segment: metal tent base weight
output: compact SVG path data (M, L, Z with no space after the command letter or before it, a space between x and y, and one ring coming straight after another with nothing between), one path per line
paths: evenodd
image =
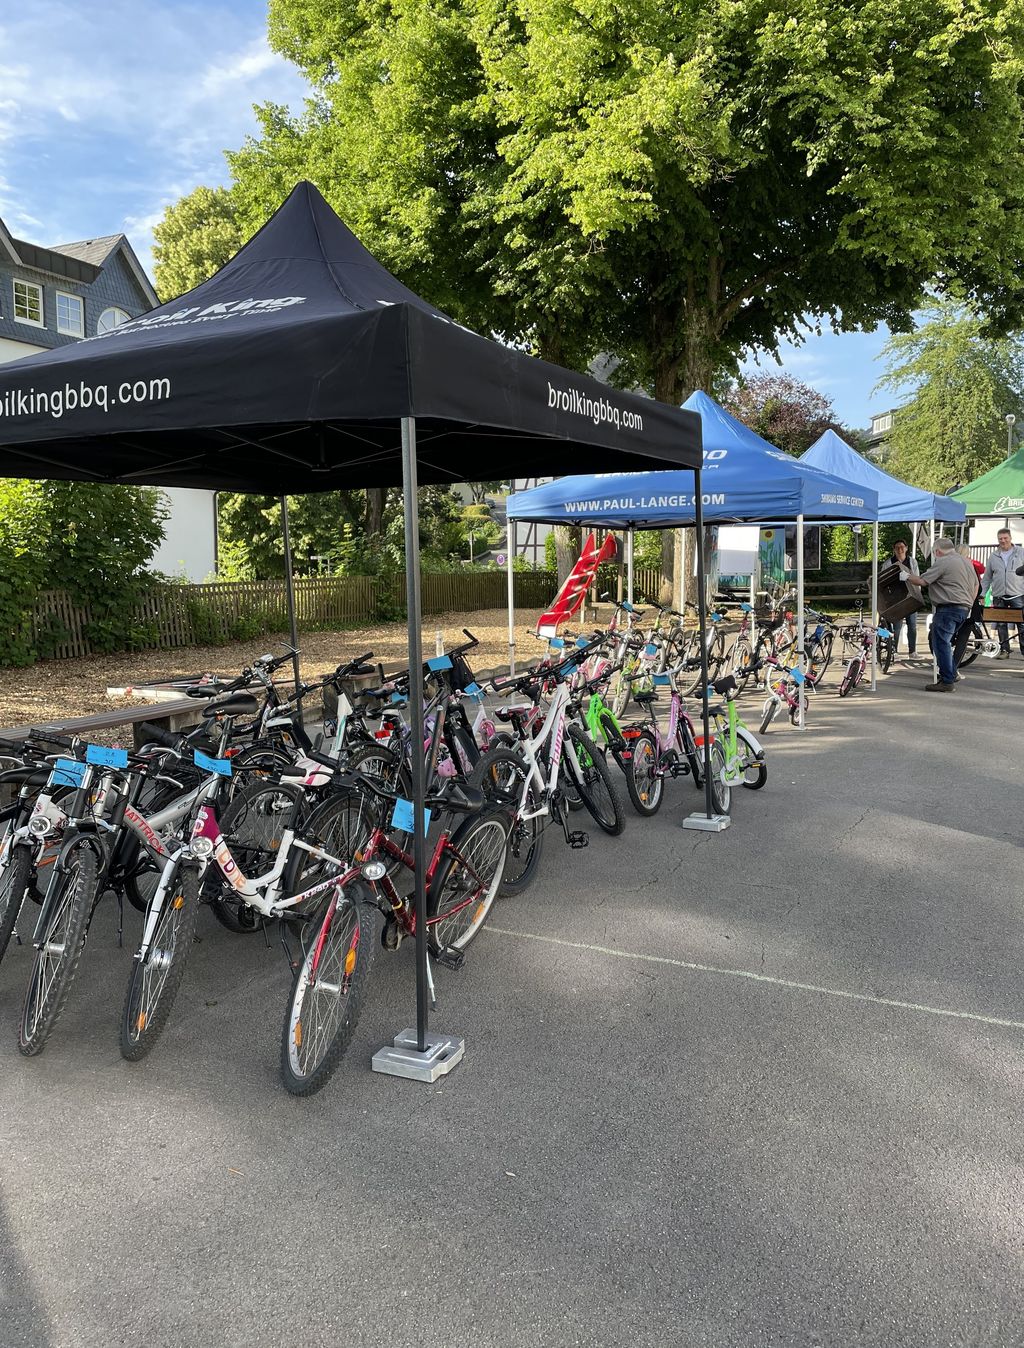
M419 1040L417 1030L409 1028L397 1035L392 1046L381 1048L372 1056L372 1071L432 1083L452 1070L461 1060L464 1054L464 1040L455 1037L428 1033L425 1037L425 1048L421 1051L418 1047Z
M684 819L682 826L684 828L710 832L722 832L730 826L731 822L730 816L714 814L693 813Z

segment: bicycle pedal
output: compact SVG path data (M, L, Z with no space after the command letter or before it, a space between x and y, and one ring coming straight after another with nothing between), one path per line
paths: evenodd
M454 971L460 970L465 962L465 950L453 948L448 948L435 953L433 957L435 963Z
M686 776L690 775L690 767L688 763L676 761L667 766L667 773L674 779L681 776Z
M581 849L589 846L589 836L585 831L571 830L566 833L567 841L571 849Z

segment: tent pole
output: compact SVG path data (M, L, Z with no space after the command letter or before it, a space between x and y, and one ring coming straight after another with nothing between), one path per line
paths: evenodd
M508 549L506 561L507 573L508 640L509 656L509 676L515 676L515 655L514 580L513 562L516 545L516 519L508 519L507 540Z
M878 618L878 561L879 539L879 526L876 520L873 525L873 547L871 600L872 608L872 624L877 624ZM877 636L872 643L871 658L871 691L877 691Z
M421 606L417 463L415 418L403 416L401 424L406 565L407 633L409 672L409 714L411 743L412 819L414 870L415 946L417 1021L415 1030L407 1029L395 1038L393 1047L384 1047L373 1056L372 1066L375 1071L431 1082L452 1069L464 1054L464 1041L448 1035L428 1034L428 1004L432 981L428 960L425 893L426 847L425 812L426 775L422 670ZM368 923L371 941L374 937L373 924Z
M797 618L797 667L806 679L805 642L805 612L804 541L805 528L804 516L801 512L797 517L797 554L796 558L797 566L798 609ZM798 684L799 707L799 727L802 732L806 729L805 703L807 694L805 684Z
M932 610L932 631L930 643L932 654L933 682L938 682L939 672L934 633L934 604ZM935 530L935 521L933 517L929 525L929 545L928 566L931 566L934 552Z
M627 600L631 605L634 601L634 532L631 526L627 532Z
M683 827L718 832L726 828L731 821L727 815L719 815L715 812L711 781L711 738L708 689L709 684L706 601L703 538L703 520L701 470L695 467L695 518L694 522L696 545L696 599L701 667L703 752L705 809L703 814L695 812L683 820Z
M292 554L290 544L288 502L285 494L281 498L282 516L282 536L284 555L287 612L289 622L290 640L294 653L292 658L296 695L301 687L300 662L298 651L298 639Z

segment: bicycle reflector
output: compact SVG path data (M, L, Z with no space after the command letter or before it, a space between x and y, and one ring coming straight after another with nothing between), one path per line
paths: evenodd
M362 876L369 881L376 882L384 878L386 871L386 865L381 861L376 860L365 863L362 867L361 872Z

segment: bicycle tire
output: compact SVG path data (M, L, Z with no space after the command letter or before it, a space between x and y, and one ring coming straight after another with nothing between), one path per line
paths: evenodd
M466 949L481 929L490 911L502 880L509 832L509 818L503 810L488 810L465 819L452 836L427 891L428 939L435 952Z
M980 623L974 621L968 642L963 655L956 665L958 669L967 667L974 663L982 651L982 645L985 634Z
M859 677L860 662L858 658L852 658L849 663L838 690L839 698L845 698L855 688Z
M498 892L501 897L512 897L526 890L535 876L542 850L545 817L538 815L523 819L519 807L529 770L523 758L513 750L497 745L483 754L469 783L482 790L491 803L507 812L510 822L505 864ZM531 781L526 798L530 810L538 808L534 785Z
M631 756L625 765L625 777L628 796L635 811L643 817L653 817L660 809L664 796L664 776L660 773L658 748L653 734L646 730L631 741Z
M731 788L723 780L726 767L725 753L716 737L710 748L712 801L715 812L719 814L729 814L731 803ZM702 789L704 785L703 754L703 747L701 744L698 748L701 758L701 767L698 784Z
M176 998L190 953L198 920L200 883L198 871L194 865L180 867L167 896L144 962L136 955L126 991L120 1030L120 1053L127 1061L138 1061L149 1053L165 1028Z
M620 835L625 826L625 817L620 799L614 786L604 757L598 752L591 739L578 726L572 725L568 729L568 737L574 747L579 765L578 775L572 756L563 750L563 768L574 784L589 813L603 831L613 836Z
M744 767L744 779L741 786L751 790L759 790L766 784L768 773L767 765L763 758ZM751 738L743 726L737 726L736 731L737 742L742 741L750 752L754 753ZM751 771L755 772L753 777L747 776Z
M13 856L0 874L0 960L2 960L14 932L33 873L33 863L31 850L27 845L12 845Z
M285 1012L280 1059L281 1082L291 1094L309 1097L330 1081L351 1041L360 1016L376 946L376 912L364 881L354 881L343 893L337 894L313 928L312 938L297 965Z
M232 797L220 821L221 832L241 870L250 874L260 874L271 869L284 829L298 824L304 799L297 787L264 779L247 786ZM220 888L211 896L209 905L216 920L233 934L250 935L264 928L265 919L259 911L232 894L227 887L220 886L220 872L212 862L206 874L207 884Z
M753 654L750 642L747 637L738 637L731 648L729 659L732 671L737 678L746 678L750 676Z
M64 859L62 873L52 882L56 887L43 936L42 948L36 950L25 998L19 1030L18 1050L25 1056L35 1056L42 1051L65 1006L83 949L88 926L97 896L99 873L97 854L89 843L83 842L72 848Z
M773 695L765 700L762 709L762 716L758 732L762 734L768 731L772 722L776 715L780 704L776 697Z
M893 661L893 643L892 638L882 638L876 637L876 658L878 666L883 674L888 673Z

